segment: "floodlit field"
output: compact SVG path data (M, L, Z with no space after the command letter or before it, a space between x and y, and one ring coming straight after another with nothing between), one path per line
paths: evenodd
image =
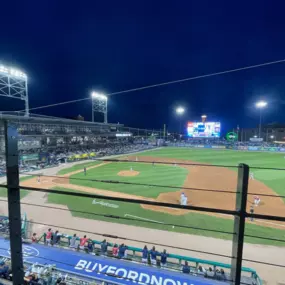
M165 148L148 152L137 155L139 162L117 162L96 164L93 168L88 168L86 177L83 172L84 163L75 169L65 169L65 179L53 182L53 188L76 192L86 192L109 196L143 199L173 203L177 204L182 191L186 192L189 198L189 203L193 205L232 208L235 201L235 194L211 193L178 189L182 187L194 187L208 189L222 189L235 191L237 170L228 166L235 166L239 163L246 163L251 166L272 167L285 167L285 160L283 154L241 152L233 151L175 148ZM48 203L67 205L74 216L133 225L206 236L211 236L226 239L231 239L233 235L217 232L222 231L233 232L233 219L228 217L216 216L181 210L175 211L160 207L160 208L101 199L80 198L62 195L48 194ZM277 170L262 170L252 169L256 181L250 181L249 192L271 193L285 195L283 188L285 184L285 171ZM284 238L285 229L282 225L278 224L255 221L246 223L246 234L264 237ZM256 212L267 213L271 211L275 214L285 215L285 208L284 199L271 197L270 199L261 197L262 201L261 206L256 208ZM174 165L180 162L191 162L220 165L225 165L229 167L198 167ZM250 237L246 237L246 242L284 246L284 243ZM99 182L94 180L108 180L131 183L148 184L146 185L134 185ZM106 215L111 215L128 218L130 220L118 219L111 219ZM152 161L160 161L161 164L152 165ZM205 231L201 228L207 228L214 231ZM68 180L69 172L73 173ZM136 155L129 158L135 160ZM164 185L173 187L158 187ZM249 206L252 201L249 196ZM92 167L90 163L87 167ZM142 163L146 161L151 163Z

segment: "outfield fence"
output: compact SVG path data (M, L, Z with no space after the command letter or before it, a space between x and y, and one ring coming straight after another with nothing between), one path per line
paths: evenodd
M0 186L7 189L7 200L3 199L3 203L7 202L9 218L10 248L12 263L13 284L22 284L24 275L24 264L23 259L35 257L32 252L27 258L27 246L23 252L22 237L22 232L27 233L28 224L37 224L42 226L44 233L48 227L65 229L63 225L58 225L56 219L52 225L41 221L41 214L44 208L62 211L62 217L70 210L63 207L56 207L52 205L34 204L28 200L21 202L21 194L25 191L30 191L36 198L39 193L46 195L51 194L60 196L93 199L100 199L115 202L122 202L128 205L141 205L145 207L153 207L169 209L173 211L179 210L228 216L233 218L233 231L224 233L232 236L232 250L230 255L226 255L196 250L197 254L203 253L231 259L230 264L189 257L190 256L169 253L169 258L173 261L172 265L178 268L185 261L189 261L195 270L201 264L210 265L216 268L224 268L229 270L229 278L223 284L262 284L260 273L250 268L242 267L243 261L270 266L285 268L285 264L276 264L265 262L267 260L243 259L246 219L256 219L273 223L285 223L285 215L256 214L247 210L248 197L260 193L248 193L250 173L250 167L242 163L235 167L228 165L212 165L189 163L177 163L182 166L227 168L232 167L236 172L236 189L217 189L193 187L190 191L205 192L219 192L223 195L234 195L234 208L216 208L207 206L162 202L144 198L132 198L122 196L77 192L70 192L59 189L50 189L41 184L37 187L20 185L19 174L18 133L17 122L4 121L7 176L7 184ZM104 278L110 283L119 284L129 284L130 278L124 276L124 272L110 274L101 270L93 272L97 279ZM131 242L156 244L152 241L147 241L143 235L136 240L126 236L114 236L105 233L103 228L99 227L95 229L90 228L89 234ZM104 162L125 163L162 164L176 164L175 162L159 161L119 159L103 159ZM198 281L194 275L198 273L193 271L193 275L186 281L198 284L218 284L215 275L205 278L201 276ZM28 216L21 217L21 205L38 208L38 219L28 220ZM145 222L135 217L109 215L101 214L102 218L107 218L119 223L121 221L135 221L139 223ZM172 283L164 276L165 268L160 271L156 271L163 283L146 281L139 283L148 284L167 284ZM129 258L137 262L142 249L131 245L129 249L133 253ZM131 182L106 179L97 179L99 183L132 185ZM136 183L136 187L169 187L166 185L158 185L149 183L141 184ZM168 223L164 220L162 224L174 227L187 227L187 225ZM195 252L195 244L192 249L180 248L174 244L173 248ZM56 260L56 256L44 262L55 262L62 263L63 261ZM245 280L243 274L250 273L251 281ZM159 226L158 221L149 219L149 223ZM62 234L63 238L70 240L70 234ZM67 259L65 266L75 267ZM75 232L77 228L70 228L66 226L66 230ZM258 237L254 238L273 239L275 237ZM93 239L94 244L101 244L99 240ZM213 228L212 231L223 232L218 228ZM66 178L57 176L53 179L64 179ZM281 195L275 195L280 199L285 198ZM51 177L54 175L44 175L41 177ZM156 242L161 246L171 246ZM139 281L132 277L131 281ZM92 274L85 269L86 274ZM200 230L207 230L201 226ZM285 242L283 239L278 242ZM58 219L62 218L59 214ZM89 215L93 214L84 212ZM96 179L88 179L94 181ZM7 249L3 247L3 251Z

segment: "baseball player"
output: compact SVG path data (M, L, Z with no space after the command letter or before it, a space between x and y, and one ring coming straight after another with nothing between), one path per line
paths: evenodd
M187 205L187 201L188 199L186 195L183 193L185 192L181 193L180 200L180 205Z
M188 199L186 195L184 195L183 205L187 205Z
M249 177L250 180L254 180L254 173L252 172L250 172Z
M257 206L259 205L261 200L259 196L254 196L254 205Z
M40 175L38 175L37 182L40 183L41 181Z
M138 157L136 157L136 163L138 161Z
M250 214L254 214L254 207L253 204L250 208ZM250 221L254 221L254 218L252 217L250 217Z
M131 165L130 170L131 171L133 171L133 167Z
M86 167L84 167L84 173L85 177L87 172Z

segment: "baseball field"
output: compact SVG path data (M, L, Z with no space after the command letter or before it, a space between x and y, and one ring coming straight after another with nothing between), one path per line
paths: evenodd
M245 163L252 167L285 168L285 155L278 153L245 152L226 150L215 150L176 148L164 148L129 156L120 157L130 162L100 162L84 163L61 170L58 177L41 177L41 187L73 192L85 192L103 195L172 203L178 204L182 191L188 196L188 205L226 209L234 209L235 204L237 179L237 170L236 166L240 163ZM208 214L180 209L174 209L113 201L105 199L92 199L53 194L48 194L46 203L58 204L67 206L73 216L145 227L225 239L231 239L233 230L233 217L222 215ZM249 181L248 209L252 205L254 195L260 195L264 194L269 196L260 196L262 202L255 209L256 213L275 215L285 215L285 202L283 198L271 196L285 195L285 171L279 170L251 169L255 179ZM246 222L246 242L252 243L284 246L284 243L272 240L268 240L251 236L268 237L284 240L285 230L285 225L277 222L256 220ZM36 178L21 182L27 186L34 186ZM107 215L128 218L114 220ZM113 181L113 183L101 182L103 180ZM203 166L186 164L194 164L203 163ZM213 191L202 191L201 189L215 190ZM87 170L85 174L83 170L85 166ZM220 167L211 165L227 166Z

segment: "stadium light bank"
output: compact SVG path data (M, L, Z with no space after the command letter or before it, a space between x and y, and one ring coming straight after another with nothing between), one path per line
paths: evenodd
M261 133L262 117L262 110L267 106L267 102L263 101L259 101L255 104L256 108L260 109L260 113L259 128L259 138L261 138Z
M25 115L29 117L29 108L28 87L28 79L27 74L26 74L18 69L12 67L8 67L1 64L0 65L0 96L18 99L25 101Z
M107 123L107 111L108 97L105 95L104 94L93 91L91 92L92 106L92 122L94 122L94 112L99 112L104 114L104 123Z

